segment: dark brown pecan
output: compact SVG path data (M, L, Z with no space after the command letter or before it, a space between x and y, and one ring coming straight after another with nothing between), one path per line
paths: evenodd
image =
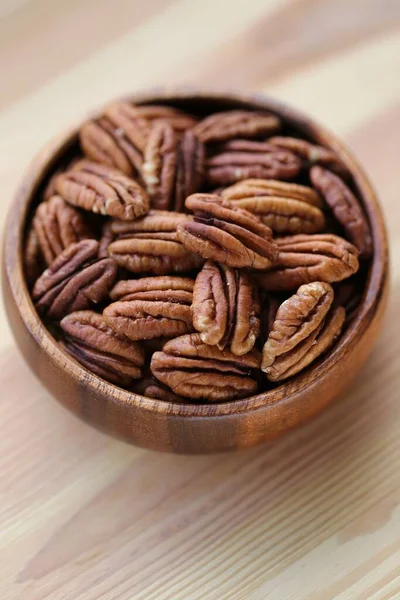
M359 265L357 248L342 238L332 234L316 234L312 235L300 234L276 239L279 252L278 263L274 269L257 276L258 283L263 289L273 291L293 290L304 284L316 281L321 281L330 283L343 280L357 272Z
M162 121L156 121L152 127L148 138L144 153L144 158L141 170L142 177L151 200L152 207L158 209L167 209L170 205L173 197L175 181L177 158L177 138L174 130L168 122Z
M129 282L125 282L125 286L121 285L111 293L113 297L117 297L123 287L129 292L119 301L114 302L105 309L103 314L108 323L116 332L133 340L143 340L161 337L173 337L193 331L190 307L192 302L192 291L187 290L187 280L183 279L182 286L180 277L151 277Z
M324 229L325 221L323 212L315 205L296 198L296 195L300 196L303 187L305 198L312 197L308 192L308 187L274 181L272 186L268 185L269 180L265 180L265 185L256 186L253 182L263 180L247 180L227 188L221 193L222 197L228 199L236 206L243 208L256 215L275 232L283 234L288 233L315 233ZM290 187L294 188L295 197L290 196Z
M145 218L129 223L116 221L112 223L111 229L116 238L108 247L108 254L114 258L119 265L135 273L150 273L158 275L187 272L200 267L204 261L198 256L189 251L181 242L177 233L177 225L190 219L188 216L182 213L152 210Z
M208 183L213 186L229 185L241 180L251 178L291 180L297 176L301 168L301 162L297 156L291 152L265 142L252 141L236 139L222 144L218 148L218 152L209 158L206 165L206 175Z
M107 295L115 280L118 268L112 259L105 259L97 260L99 245L96 240L83 240L78 243L72 244L61 253L35 283L32 294L37 309L40 314L49 318L57 320L74 311L87 309L93 304L101 302Z
M249 138L264 136L276 131L280 128L281 122L279 118L271 113L240 110L230 110L232 111L219 112L206 117L195 126L193 131L198 138L205 143L227 140L240 137Z
M141 368L144 363L144 351L138 343L133 343L120 336L112 329L101 315L90 310L74 312L63 318L60 325L66 336L64 343L65 349L77 360L92 371L111 382L124 387L129 386L133 380L141 377Z
M347 177L348 175L348 171L335 152L322 146L316 145L302 139L290 137L277 136L268 139L268 143L272 144L282 149L289 150L305 161L307 167L314 165L321 165L342 176Z
M121 172L106 165L99 164L86 160L82 160L71 169L58 176L56 182L57 192L69 203L89 211L119 218L125 220L133 220L146 214L149 209L149 199L147 193L138 183Z
M154 353L151 362L151 369L154 376L177 394L195 400L201 399L211 402L217 402L245 397L256 392L257 386L254 371L260 367L260 354L254 349L246 355L238 356L227 350L221 350L216 346L211 346L203 343L199 334L191 334L176 338L166 343L161 352Z
M56 257L66 248L71 244L81 241L82 239L93 238L93 236L83 214L77 209L67 203L59 196L52 196L49 200L41 202L38 207L33 218L33 225L40 248L42 254L47 265L51 264Z
M175 188L175 201L174 208L178 211L182 210L184 205L185 199L190 195L199 191L203 182L205 167L205 151L204 144L198 140L191 130L187 130L184 135L178 149Z
M118 126L107 117L104 116L96 120L91 120L84 124L80 131L80 141L82 149L86 156L90 159L97 162L106 164L121 171L128 176L136 176L140 171L142 160L142 153L134 144L133 140L126 134L124 129Z
M253 179L244 180L225 188L222 188L219 193L224 198L230 201L242 200L248 198L261 196L274 197L300 201L318 208L323 208L323 203L318 193L312 188L307 186L271 179Z
M204 343L217 346L221 350L228 346L234 355L244 355L253 348L260 329L259 312L260 308L258 294L256 289L247 273L209 261L207 261L202 270L197 276L194 288L192 310L194 328L200 333L200 338Z
M277 248L272 239L272 233L269 227L263 224L259 218L245 210L239 208L215 195L209 194L194 194L187 199L185 204L187 208L195 213L195 218L179 224L177 229L179 238L187 249L198 254L203 257L236 268L251 267L257 269L269 269L277 258Z
M42 255L37 237L32 226L27 233L24 252L24 267L27 280L30 287L34 283L45 268Z
M347 185L336 175L328 170L318 166L314 166L310 172L310 178L315 188L321 193L337 220L341 225L346 233L348 238L359 249L361 258L367 258L371 256L372 252L372 240L368 224L357 199Z
M185 403L187 400L175 394L170 390L159 382L154 378L148 378L137 381L130 387L130 391L143 396L150 398L167 402L178 403Z
M271 381L280 381L298 373L325 351L334 341L339 334L344 321L345 313L344 308L331 309L334 295L332 287L328 284L321 282L315 282L301 286L295 294L281 305L276 313L276 317L267 341L264 345L262 359L262 369Z

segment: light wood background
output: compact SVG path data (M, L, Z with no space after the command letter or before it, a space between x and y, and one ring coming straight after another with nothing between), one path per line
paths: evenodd
M77 0L0 0L0 213L2 220L24 168L41 145L91 108L116 95L149 86L172 83L252 89L268 92L310 113L344 137L364 165L378 189L388 220L391 242L393 282L387 323L373 356L344 399L311 424L270 445L235 454L200 457L162 455L136 449L107 438L77 420L51 399L21 360L1 309L0 319L0 600L261 600L400 599L400 125L400 0Z

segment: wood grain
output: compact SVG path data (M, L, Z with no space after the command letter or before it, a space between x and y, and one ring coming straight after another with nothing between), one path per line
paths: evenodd
M272 93L316 116L346 140L373 178L388 218L392 256L392 287L387 325L370 360L343 401L302 429L266 447L217 457L171 457L133 449L91 430L54 403L24 365L14 345L2 310L0 317L1 436L0 441L0 594L3 599L64 600L198 599L217 600L263 600L396 599L400 597L400 440L399 435L400 333L397 315L400 298L400 229L398 155L400 132L400 26L396 0L383 3L392 17L379 25L357 27L358 22L371 23L377 18L376 4L359 0L320 2L316 13L302 0L286 2L232 2L224 12L222 2L184 0L149 12L140 23L133 22L90 44L90 27L76 36L72 60L56 55L51 66L38 58L39 79L31 78L32 65L23 53L10 69L2 62L2 88L7 99L0 113L0 175L2 183L1 217L28 161L46 140L111 96L150 85L184 81L252 88ZM41 0L27 0L0 21L1 32L9 30L12 54L36 37L40 58L51 53L51 38L39 35L41 19L34 6ZM273 20L282 47L287 47L281 69L268 71L274 48L251 37L261 21L266 25ZM325 43L315 48L304 29L312 15ZM89 0L71 4L69 19L78 23L81 10L93 17ZM101 19L108 22L125 3L119 0L104 5ZM52 40L63 39L64 19L55 17ZM31 30L21 30L15 17L32 14ZM353 34L343 43L350 10L354 16ZM52 3L54 15L63 15L62 3ZM291 7L295 7L290 29L284 29ZM241 52L230 54L237 41Z

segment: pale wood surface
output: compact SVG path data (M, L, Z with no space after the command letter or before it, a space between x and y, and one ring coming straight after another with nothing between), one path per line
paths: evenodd
M309 112L340 134L359 157L378 189L387 216L391 241L393 276L388 321L373 356L344 399L311 424L270 445L235 454L206 457L178 457L141 451L110 439L84 425L51 400L22 361L14 345L3 310L0 314L0 599L5 600L188 600L261 600L400 599L400 589L400 303L400 2L396 0L149 0L0 0L0 174L2 197L0 212L2 219L25 166L43 142L110 97L152 85L175 83L255 89L275 95Z

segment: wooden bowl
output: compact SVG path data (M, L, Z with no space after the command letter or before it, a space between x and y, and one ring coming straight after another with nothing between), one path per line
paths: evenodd
M210 405L173 404L139 396L108 383L85 369L61 349L39 318L29 296L23 269L23 242L27 219L45 180L55 168L62 157L76 145L79 126L74 128L47 148L36 158L23 179L9 213L5 231L3 262L4 297L8 317L17 342L25 358L36 375L61 403L88 422L104 431L146 448L183 453L204 453L249 447L276 436L312 417L342 393L368 356L376 339L385 309L388 289L388 257L387 238L382 212L375 194L365 174L341 142L333 135L301 114L269 98L232 93L196 92L179 89L153 92L130 98L136 103L157 102L171 103L191 111L207 111L236 108L265 109L281 115L285 120L316 141L334 150L351 171L371 226L374 245L374 256L364 295L356 316L332 350L303 373L273 390L246 399Z

